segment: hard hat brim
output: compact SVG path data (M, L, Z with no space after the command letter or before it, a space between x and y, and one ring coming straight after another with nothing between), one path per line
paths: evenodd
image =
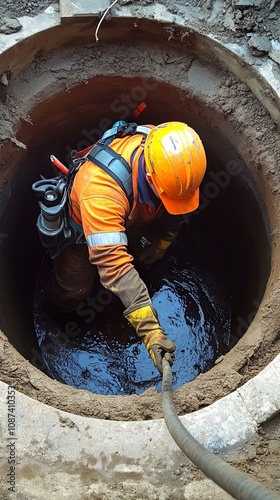
M187 198L183 199L173 199L167 196L164 192L160 193L158 191L158 195L167 211L169 213L172 215L182 215L194 211L198 208L199 204L199 188L197 188L193 195Z

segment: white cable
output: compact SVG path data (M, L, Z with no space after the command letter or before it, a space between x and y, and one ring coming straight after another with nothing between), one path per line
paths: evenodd
M109 10L115 5L118 0L114 0L114 2L106 9L101 18L96 29L95 34L96 44L99 41L98 34L99 29L101 25L101 24L106 16Z

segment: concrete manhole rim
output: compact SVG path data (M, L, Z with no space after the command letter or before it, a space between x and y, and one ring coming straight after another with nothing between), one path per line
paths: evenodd
M33 386L35 389L33 392L35 396L39 387L35 387L42 383L38 381L42 378L43 385L44 383L44 379L45 375L44 375L35 368L33 366L32 369L28 367L28 363L24 359L27 370L29 373L29 377ZM258 330L259 326L259 317L261 313L259 311L256 317L256 320L254 320L245 336L243 338L243 342L246 343L246 337L247 333L251 335L255 327L256 333ZM88 404L96 398L96 395L92 394L92 395L88 396L87 401L88 399ZM12 346L6 344L5 348L12 355L13 350ZM266 304L265 299L261 305L262 311ZM56 382L52 382L55 384L58 384L62 386L63 385ZM76 391L80 392L80 390L73 390L72 393ZM104 395L104 399L105 397L108 402L108 397ZM226 51L230 50L226 46ZM257 327L254 326L257 322ZM18 353L15 355L20 356ZM65 386L62 387L66 390ZM97 400L99 399L97 396ZM233 55L236 56L236 54ZM276 279L276 277L273 278ZM4 336L3 339L4 341Z

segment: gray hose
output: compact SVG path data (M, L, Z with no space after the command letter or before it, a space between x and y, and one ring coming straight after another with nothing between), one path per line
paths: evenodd
M270 490L246 474L239 471L205 448L190 434L182 424L177 415L174 406L172 396L172 374L170 365L168 361L163 358L162 400L162 405L165 422L168 429L175 442L191 461L207 476L232 496L238 500L280 500L280 495Z

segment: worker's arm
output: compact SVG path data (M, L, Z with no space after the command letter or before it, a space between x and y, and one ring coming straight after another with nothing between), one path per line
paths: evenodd
M124 222L126 214L126 207L112 197L106 199L98 196L82 199L81 206L81 212L85 234L88 245L90 262L97 266L102 285L120 298L126 308L124 315L135 329L137 334L143 341L156 367L162 372L162 357L168 352L169 360L172 364L175 344L167 338L159 323L146 286L132 264L133 257L127 252L127 241L124 229Z
M129 255L124 247L103 246L95 249L91 249L91 261L97 265L101 282L104 287L108 289L120 298L126 309L123 314L135 329L138 337L142 339L157 369L162 373L162 359L164 355L171 365L174 360L174 352L176 348L175 344L167 338L159 323L156 312L153 306L146 286L131 263ZM120 265L120 258L124 259L124 263ZM117 275L119 276L115 281L113 277ZM122 273L125 268L127 270L123 275ZM129 263L125 258L127 254Z

